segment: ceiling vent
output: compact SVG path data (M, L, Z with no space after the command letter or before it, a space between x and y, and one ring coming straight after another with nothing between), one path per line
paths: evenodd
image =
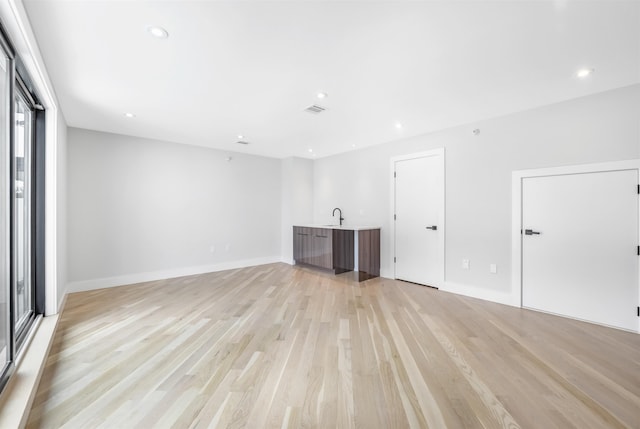
M306 108L305 111L311 113L317 114L321 113L327 109L323 107L315 104Z
M244 145L249 145L249 142L240 140L235 143L239 144Z

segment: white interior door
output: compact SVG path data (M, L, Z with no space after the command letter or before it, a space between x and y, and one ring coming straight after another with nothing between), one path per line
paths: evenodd
M524 178L522 184L522 268L523 306L606 325L638 331L637 308L639 301L638 264L638 195L636 191L638 180L638 170L623 170L591 173Z
M394 162L395 175L395 278L440 288L443 279L444 267L444 156L442 152L438 152L433 155Z

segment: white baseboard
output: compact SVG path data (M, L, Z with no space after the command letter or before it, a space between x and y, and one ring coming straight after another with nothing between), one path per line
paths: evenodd
M387 270L389 271L382 269L380 271L380 277L391 279L394 279L394 274L393 270Z
M467 285L450 282L445 282L443 286L439 288L440 290L470 297L520 308L520 304L518 301L516 296L510 292L505 292L481 288L476 286Z
M172 278L242 268L279 262L283 261L280 256L274 256L272 257L267 257L227 262L216 264L172 269L150 272L130 274L105 278L102 278L71 282L67 285L66 292L70 293L126 285Z
M294 265L294 261L280 256L276 256L228 262L218 264L199 266L132 274L73 282L67 284L66 293L70 293L126 285L172 278L248 267L279 262ZM486 289L475 286L448 282L438 289L448 292L516 307L520 307L519 299L512 293ZM392 273L381 272L381 277L393 279Z
M510 292L506 292L487 289L476 286L456 283L448 281L446 281L437 287L438 290L442 291L479 299L511 306L521 308L519 296ZM381 272L381 277L392 279L395 279L394 273L390 272Z
M57 314L61 313L62 310L66 304L66 302L68 294L68 285L64 288L62 299L59 300L59 304L56 315ZM49 316L51 315L47 315L45 316Z

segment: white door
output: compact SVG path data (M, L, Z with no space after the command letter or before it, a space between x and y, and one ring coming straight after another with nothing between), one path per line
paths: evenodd
M395 170L395 278L439 288L443 280L444 265L444 154L439 150L435 155L396 161L394 165Z
M639 301L638 264L638 196L637 192L638 170L613 171L528 178L522 181L522 278L523 306L615 327L638 331L637 308Z

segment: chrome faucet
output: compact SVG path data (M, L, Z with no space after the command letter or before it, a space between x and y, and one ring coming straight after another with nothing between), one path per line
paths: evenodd
M340 208L334 208L332 215L333 216L335 216L335 211L338 210L339 212L339 223L341 227L342 225L342 221L345 219L342 216L342 212Z

